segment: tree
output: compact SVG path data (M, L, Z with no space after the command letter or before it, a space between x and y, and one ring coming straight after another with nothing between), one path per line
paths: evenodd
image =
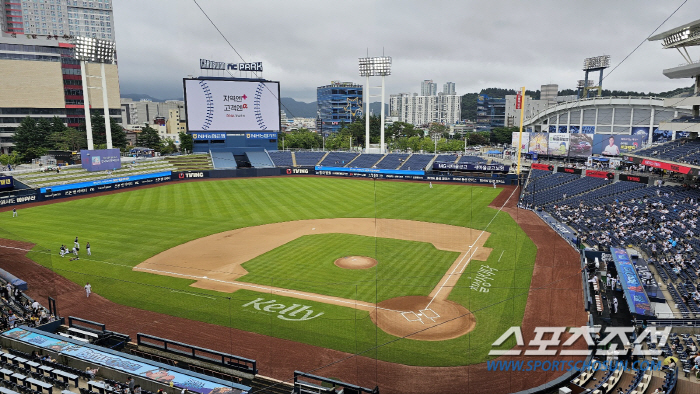
M512 141L512 132L519 132L519 127L501 127L497 128L493 128L491 131L491 144L510 144Z
M422 130L415 128L415 126L409 123L401 122L395 122L387 128L386 133L387 137L391 140L396 140L402 137L410 137L423 134Z
M180 149L191 153L193 150L193 139L192 135L185 132L180 132L179 131L178 136L180 143Z
M322 137L316 133L302 127L301 129L292 131L287 133L280 133L278 140L278 148L281 149L286 148L295 149L317 149L321 147L323 143Z
M12 139L15 145L15 150L19 152L23 160L31 160L46 154L51 147L50 135L51 123L46 119L36 120L26 116L16 129Z
M7 164L15 165L19 164L21 162L21 158L17 151L13 151L13 152L8 155L9 154L4 154L0 155L0 165L5 166L9 165Z
M149 125L146 125L137 136L137 146L150 148L157 152L161 152L163 148L163 142L158 134L158 132Z
M166 138L163 142L163 147L161 151L162 154L169 154L173 153L177 151L177 146L176 148L175 141L171 138Z
M54 149L59 150L79 151L79 150L87 148L87 137L85 133L74 128L66 128L61 131L56 131L51 135L51 139Z
M91 122L93 138L93 143L95 146L99 145L106 144L106 136L105 123L103 115L99 113L94 113L91 117ZM115 119L110 117L110 125L112 140L112 145L116 148L125 149L128 144L126 134L121 126ZM84 122L80 129L83 133L86 130Z

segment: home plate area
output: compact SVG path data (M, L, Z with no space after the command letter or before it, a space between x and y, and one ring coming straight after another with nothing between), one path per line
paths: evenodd
M460 304L447 300L434 299L423 296L407 296L394 298L380 302L375 310L370 313L371 320L380 328L389 334L414 340L433 341L438 341L456 338L466 334L474 329L476 322L474 315Z

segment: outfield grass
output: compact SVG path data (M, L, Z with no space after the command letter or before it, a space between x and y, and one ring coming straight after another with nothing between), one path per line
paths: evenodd
M302 219L370 217L427 221L488 230L492 234L484 246L493 249L487 263L473 260L449 298L476 312L477 326L471 334L453 340L438 342L400 340L367 353L371 357L412 365L448 366L483 362L491 343L509 327L521 323L526 297L511 298L529 287L536 248L509 216L486 207L502 189L436 184L432 189L421 183L306 177L301 178L263 178L181 183L30 208L19 209L19 218L11 219L11 212L5 212L2 221L7 237L37 243L29 257L80 284L90 281L94 292L122 304L349 352L360 352L396 338L377 329L364 311L244 290L229 294L191 288L189 280L132 271L132 267L161 251L200 237L243 227ZM332 271L316 269L309 258L312 249L299 250L315 243L325 250L339 248L352 239L352 251L372 250L383 259L402 255L412 264L400 267L400 257L394 262L397 272L374 270L374 275L345 277L341 296L371 301L372 297L389 298L398 295L427 294L434 285L428 281L411 281L415 277L435 278L440 264L455 261L449 252L425 249L429 244L343 235L328 234L301 238L268 253L274 256L295 256L289 267L304 268L293 272L308 272L307 278L281 273L273 285L304 286L333 279ZM323 315L308 321L287 321L277 318L275 314L242 306L260 297L285 305L302 304ZM70 247L75 236L79 236L82 248L88 240L93 250L93 258L71 262L58 256L58 247L63 243ZM498 269L489 293L470 290L471 276L481 263ZM266 254L245 264L263 267L271 261ZM438 263L415 268L421 253ZM320 260L332 257L332 253L318 251ZM271 280L252 276L244 280Z

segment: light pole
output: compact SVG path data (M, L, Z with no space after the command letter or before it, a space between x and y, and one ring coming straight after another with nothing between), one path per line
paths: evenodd
M381 57L373 57L359 58L359 70L360 76L366 77L366 82L363 93L365 108L365 114L366 124L365 135L366 139L365 144L365 151L369 152L370 131L369 108L370 95L369 76L382 76L381 93L381 106L380 145L380 153L385 154L385 132L384 128L385 122L385 77L391 74L391 69L392 57L383 56Z
M93 150L94 146L92 130L89 95L88 77L97 78L101 78L102 86L103 104L106 138L106 144L108 149L112 149L111 123L110 123L106 76L105 71L105 63L114 63L115 44L111 41L87 37L77 37L75 40L75 59L80 60L83 92L84 109L86 126L88 149ZM101 76L88 76L86 72L88 62L97 63L101 63Z

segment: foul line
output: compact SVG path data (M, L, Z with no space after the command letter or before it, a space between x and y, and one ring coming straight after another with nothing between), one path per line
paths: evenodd
M469 253L486 231L514 194L518 188L514 188L506 201L502 205L495 214L479 235L476 240L473 241L472 245L469 246L467 253ZM429 308L432 303L450 278L455 274L455 270L463 263L460 261L452 272L449 276L440 287L431 300L424 309ZM467 261L464 268L466 269L466 267L471 259L471 256L473 256L473 250L470 257ZM467 254L461 259L463 261ZM463 271L463 269L460 273L460 277Z
M380 309L388 311L400 313L405 312L397 310L380 307L361 301L350 300L339 298L333 298L310 293L296 291L279 288L275 288L266 286L234 281L228 281L217 279L179 273L152 269L148 268L140 268L137 270L149 271L157 273L166 274L196 279L199 280L206 280L242 287L246 287L256 289L261 289L266 292L275 293L284 293L311 298L316 298L322 300L350 304L356 307L361 305L363 310L369 310Z

